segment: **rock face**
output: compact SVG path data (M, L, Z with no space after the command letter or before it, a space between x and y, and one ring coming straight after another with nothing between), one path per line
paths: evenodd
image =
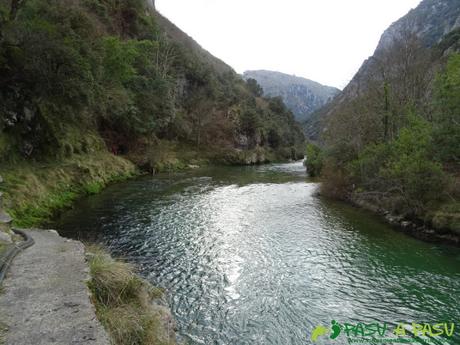
M313 112L322 107L341 91L336 88L323 85L307 79L278 72L262 70L256 71L246 71L243 76L246 80L250 78L255 79L264 90L264 95L269 96L280 96L288 107L293 113L298 121L305 121Z
M394 23L383 33L373 56L364 61L361 67L354 77L344 90L335 97L333 101L328 104L311 115L304 124L304 130L307 137L314 140L318 140L325 127L328 118L341 111L345 105L352 101L362 92L366 90L367 84L375 75L379 75L379 59L385 51L391 50L393 42L403 37L413 35L419 39L426 47L431 47L439 43L448 34L454 30L460 28L460 4L459 0L424 0L414 9L413 9L406 15Z
M402 35L406 31L414 34L421 39L426 46L432 46L440 42L443 37L453 30L460 27L460 4L458 0L423 0L417 8L413 9L406 15L391 25L382 35L375 53L376 55L382 50L389 47L394 40Z

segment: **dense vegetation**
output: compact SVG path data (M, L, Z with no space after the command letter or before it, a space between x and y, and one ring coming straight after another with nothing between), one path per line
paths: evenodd
M379 64L381 75L368 80L365 93L347 103L330 119L325 136L324 150L319 154L317 149L310 148L312 158L308 162L312 174L318 174L318 166L322 167L322 175L324 179L323 193L338 197L364 200L378 208L411 218L422 219L439 230L448 229L460 232L460 186L459 182L460 160L460 55L449 48L455 45L455 32L445 38L451 42L447 44L445 39L438 47L427 49L413 36L400 37L384 54Z
M7 161L23 158L39 159L62 157L107 147L111 151L118 153L138 152L157 145L160 140L185 142L199 149L210 144L220 148L252 149L259 146L271 149L298 147L302 142L302 135L291 115L279 101L258 99L247 86L230 68L225 72L219 71L193 51L169 38L156 22L159 15L147 10L144 0L119 1L115 0L47 1L41 0L5 1L1 1L0 85L1 94L0 125L2 132L0 142L0 160Z
M295 158L303 155L303 134L291 113L279 98L264 98L257 85L247 83L228 66L205 51L195 42L166 19L146 5L145 0L0 0L0 174L6 179L7 206L16 220L24 220L23 215L33 215L21 225L31 225L50 216L52 210L68 203L90 185L101 185L132 173L115 155L128 159L139 167L151 171L181 168L202 163L250 164L273 160ZM65 191L71 191L71 197L62 197Z

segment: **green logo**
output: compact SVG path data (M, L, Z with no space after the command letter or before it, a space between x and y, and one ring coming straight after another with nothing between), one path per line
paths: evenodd
M333 320L331 322L331 327L329 328L326 327L321 325L317 326L313 331L311 335L311 339L314 343L315 342L317 341L318 337L326 335L330 333L330 339L336 339L340 334L342 330L342 327L337 321Z
M319 337L327 334L330 332L329 328L325 327L321 325L317 325L312 332L311 336L311 340L314 342L316 342L318 338Z
M358 322L357 324L345 323L343 325L332 319L330 328L319 324L312 330L310 338L312 342L317 342L320 337L328 336L332 340L336 339L341 335L347 337L348 343L374 344L407 343L417 343L422 339L429 344L434 342L434 338L442 337L446 339L453 337L455 330L455 324L446 322L440 323L404 323L400 322L393 326L385 322L381 324L377 322L369 323Z
M330 337L331 339L335 339L340 335L342 328L342 326L334 320L332 320L331 325L332 323L331 330L332 328L332 333Z

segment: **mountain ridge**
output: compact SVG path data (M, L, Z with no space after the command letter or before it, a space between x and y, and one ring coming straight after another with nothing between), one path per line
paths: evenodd
M408 37L413 37L423 43L424 47L431 47L439 43L449 33L460 27L460 5L458 0L423 0L418 6L411 10L405 15L394 22L383 32L375 49L373 55L364 60L362 64L350 82L331 102L311 115L303 124L305 134L311 140L316 141L320 140L321 134L327 126L328 118L332 117L346 103L350 102L361 94L363 90L366 90L368 84L377 78L380 72L380 62L384 55L389 53L394 43Z
M289 109L293 112L298 121L304 121L316 110L328 103L340 90L334 87L323 85L315 81L305 78L276 71L271 71L270 70L251 70L243 72L243 78L247 80L250 79L255 79L263 89L266 96L280 96L286 104Z

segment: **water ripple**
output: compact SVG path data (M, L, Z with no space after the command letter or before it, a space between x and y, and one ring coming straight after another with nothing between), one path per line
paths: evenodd
M426 244L397 233L364 212L339 204L327 202L313 196L317 185L306 181L302 165L294 164L195 172L196 176L184 174L141 179L117 186L82 202L73 210L62 215L56 225L62 232L78 237L97 234L115 253L137 264L148 279L167 290L171 306L179 324L179 331L186 344L309 344L309 331L317 324L327 324L333 319L343 322L367 322L374 321L395 323L399 321L454 322L460 319L460 252L456 249ZM346 344L346 338L339 338L333 344ZM460 342L458 334L451 344Z

